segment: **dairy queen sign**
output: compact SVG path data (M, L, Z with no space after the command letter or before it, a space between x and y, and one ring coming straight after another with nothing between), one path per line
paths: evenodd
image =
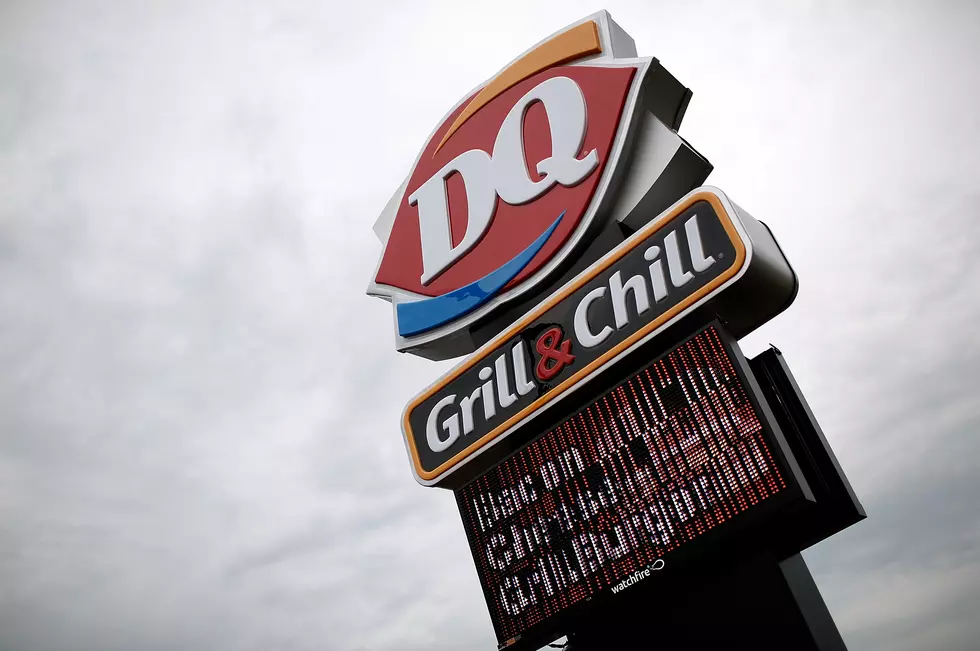
M453 490L501 648L536 648L565 634L581 650L637 642L624 632L632 608L674 623L714 617L680 605L699 584L722 596L740 588L726 573L755 566L772 569L770 581L755 569L758 602L795 605L808 625L779 631L750 613L720 638L697 626L675 640L688 648L753 641L816 649L844 648L798 551L865 517L780 353L774 349L748 360L736 341L786 309L797 295L797 277L771 232L718 189L703 185L712 166L677 134L692 94L653 58L637 56L634 41L603 11L559 31L526 51L463 97L436 126L374 226L384 247L367 292L392 302L395 349L435 360L463 356L457 366L409 401L400 424L412 471L418 483Z

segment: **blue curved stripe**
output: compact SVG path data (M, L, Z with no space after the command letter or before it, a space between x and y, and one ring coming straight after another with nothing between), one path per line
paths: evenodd
M522 271L531 260L541 249L556 229L564 215L564 210L548 229L524 250L504 265L475 282L443 295L418 301L396 304L398 332L403 337L412 336L432 329L455 319L473 310L486 302Z

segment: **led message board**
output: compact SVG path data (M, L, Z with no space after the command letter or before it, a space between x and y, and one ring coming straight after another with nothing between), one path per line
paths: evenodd
M610 390L495 467L455 493L498 639L503 645L512 644L533 627L592 599L625 597L640 581L656 581L660 569L669 570L678 551L692 547L703 536L784 493L796 495L800 480L771 420L754 402L752 390L742 378L733 345L712 324ZM564 631L552 630L551 640Z

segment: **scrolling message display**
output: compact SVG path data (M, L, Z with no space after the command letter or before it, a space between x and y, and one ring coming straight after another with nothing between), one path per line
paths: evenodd
M709 326L455 494L499 640L505 640L583 600L604 593L618 593L640 580L657 580L649 571L670 566L670 553L784 489L787 485L764 437L762 425L718 333Z

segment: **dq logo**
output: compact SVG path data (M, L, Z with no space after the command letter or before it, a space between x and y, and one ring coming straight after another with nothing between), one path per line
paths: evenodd
M603 12L556 34L519 58L454 108L430 137L402 189L396 195L378 223L388 231L384 251L368 293L388 298L394 303L398 349L437 347L547 277L579 244L600 207L620 153L648 59L615 58L609 16Z

